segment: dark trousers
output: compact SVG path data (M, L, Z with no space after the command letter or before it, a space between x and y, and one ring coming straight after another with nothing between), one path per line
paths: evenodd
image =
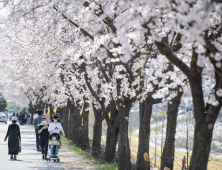
M182 166L182 170L186 170L186 166Z
M23 120L23 125L27 124L26 123L26 119Z
M38 144L40 136L38 133L38 129L35 129L36 137L36 147L38 151L39 149L39 145Z
M42 154L46 154L44 155L47 156L48 150L48 139L42 139L41 137L41 142Z

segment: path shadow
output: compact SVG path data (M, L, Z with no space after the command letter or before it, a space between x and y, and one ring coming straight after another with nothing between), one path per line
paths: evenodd
M8 159L11 161L24 161L22 160L14 160Z

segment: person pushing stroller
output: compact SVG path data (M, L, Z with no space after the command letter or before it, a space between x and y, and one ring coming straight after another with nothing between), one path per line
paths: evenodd
M63 129L61 123L57 122L58 120L58 116L55 115L53 118L53 122L49 125L49 129L48 130L50 134L50 140L51 140L49 144L51 153L52 154L51 156L52 158L56 158L59 150L59 145L56 143L59 141L60 137L60 133L61 131L63 135L65 138L65 134ZM54 153L55 151L55 155Z

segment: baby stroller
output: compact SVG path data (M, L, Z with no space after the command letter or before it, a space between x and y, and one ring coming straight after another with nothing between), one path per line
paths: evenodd
M51 153L50 157L47 159L47 163L49 160L49 163L52 159L54 162L60 162L60 158L57 156L59 148L59 143L60 135L56 133L54 133L49 136L50 143L49 141L49 146Z

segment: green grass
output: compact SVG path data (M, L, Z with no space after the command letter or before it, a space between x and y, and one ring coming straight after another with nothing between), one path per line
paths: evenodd
M88 152L81 150L82 149L78 147L72 142L73 141L67 138L65 138L61 136L63 142L67 142L69 146L68 148L71 150L72 150L77 153L84 156L84 159L88 160L90 162L96 166L96 169L101 170L118 170L118 168L117 164L113 164L103 163L102 161L98 160L91 156Z

